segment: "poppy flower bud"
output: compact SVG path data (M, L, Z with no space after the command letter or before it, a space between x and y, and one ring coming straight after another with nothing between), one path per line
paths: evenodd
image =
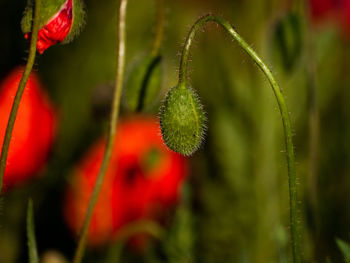
M39 172L45 163L49 152L52 145L56 121L55 114L52 106L47 95L42 89L38 78L36 74L32 72L29 78L22 96L15 123L9 148L3 183L6 190L29 179ZM17 68L10 73L0 84L0 149L1 151L8 120L17 88L23 73L23 68Z
M174 151L186 156L190 155L198 149L203 139L205 131L205 115L203 109L197 96L192 89L184 85L180 85L173 88L169 91L163 105L160 110L160 125L163 138L167 146Z
M85 21L85 13L82 1L80 0L47 0L45 1L40 1L41 5L39 8L40 13L39 17L40 21L40 28L38 33L37 50L41 54L48 48L51 46L61 42L66 43L70 42L80 31ZM33 15L33 5L32 0L29 0L28 4L25 10L21 25L24 34L26 39L29 39L31 35Z
M127 109L131 111L140 111L149 108L153 106L157 100L161 86L161 77L162 72L161 65L161 57L159 56L147 55L139 61L133 65L126 82L126 86L124 90L124 101Z
M113 241L118 235L123 227L130 223L140 220L162 220L164 216L177 202L180 190L186 177L186 159L177 153L168 151L159 135L159 126L156 119L147 117L135 117L121 122L118 127L111 159L93 215L88 235L88 241L90 245L99 245ZM65 218L73 232L79 233L84 220L86 209L102 162L106 140L101 140L93 146L74 170L66 195L64 206Z

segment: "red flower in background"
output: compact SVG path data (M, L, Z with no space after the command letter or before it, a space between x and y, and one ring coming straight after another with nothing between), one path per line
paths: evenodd
M66 37L70 31L73 21L73 5L72 0L67 0L66 2L59 11L59 12L54 15L43 28L40 29L38 33L37 50L41 55L45 50L51 46L63 41ZM26 32L25 37L27 39L29 39L31 34Z
M129 222L141 219L160 219L169 208L177 202L179 190L186 176L186 160L180 155L167 149L159 134L159 126L156 119L141 117L121 121L115 140L115 144L110 165L107 172L97 204L95 208L88 238L90 245L95 245L110 241L118 235L118 230ZM68 189L64 206L66 219L71 229L77 233L81 228L90 196L100 167L103 156L105 140L100 140L87 154L75 169L70 185Z
M350 33L350 0L310 0L311 12L313 18L317 23L325 19L331 19L335 21L341 25L347 33Z
M31 73L23 94L18 111L13 131L9 149L4 178L4 188L7 189L12 186L22 182L28 179L38 172L43 166L46 160L53 141L55 118L54 112L46 93L41 89L41 85L36 74ZM23 68L17 68L10 73L0 84L0 150L1 150L10 113L15 95L21 78L23 73Z

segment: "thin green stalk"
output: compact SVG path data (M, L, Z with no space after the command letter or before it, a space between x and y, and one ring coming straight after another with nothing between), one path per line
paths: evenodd
M0 163L0 194L1 194L7 159L11 138L12 133L14 126L17 114L23 92L29 77L35 60L36 52L36 48L38 36L39 26L39 14L40 0L35 0L35 6L34 17L32 30L28 60L18 87L12 107L9 118L2 147Z
M152 49L151 53L153 56L157 56L159 52L163 38L164 32L165 15L164 14L164 0L156 0L157 17L156 26L156 30L154 40L152 45Z
M27 216L27 234L28 250L29 262L32 263L39 263L39 259L37 249L35 235L34 219L33 210L33 203L31 199L28 201Z
M74 257L73 263L81 263L84 253L86 244L86 240L94 209L102 186L104 177L106 173L111 158L115 134L116 134L116 128L119 112L121 95L125 63L125 43L126 41L125 36L126 32L125 28L126 20L126 14L127 0L120 0L118 23L118 31L117 64L117 68L115 86L113 102L109 125L109 129L108 133L107 142L101 167L95 183L94 188L89 201L80 237Z
M212 15L206 15L197 20L191 29L187 37L182 53L179 72L179 85L184 85L186 81L190 47L191 47L193 41L196 34L206 22L214 22L222 26L238 44L254 61L262 71L268 80L272 88L278 104L282 119L284 130L288 170L289 186L290 208L290 222L291 230L292 250L294 263L300 263L301 261L300 236L298 218L296 173L294 151L293 147L291 123L287 107L282 93L271 71L243 38L237 33L229 22L220 17Z

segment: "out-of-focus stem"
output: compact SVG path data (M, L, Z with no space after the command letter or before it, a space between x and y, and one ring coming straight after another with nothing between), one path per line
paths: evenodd
M163 38L164 30L165 17L164 4L164 0L156 0L156 10L157 14L156 29L154 38L152 46L151 54L154 56L157 56L159 52Z
M28 203L27 214L27 234L28 252L29 262L32 263L39 263L39 259L37 249L35 235L35 231L33 209L33 203L31 199L30 199Z
M126 28L125 30L126 16L127 0L120 0L118 23L118 41L117 54L117 68L115 86L112 109L110 118L108 135L107 140L107 144L105 149L104 156L99 173L96 180L88 205L80 237L74 258L73 263L81 263L85 249L87 236L93 213L103 182L111 158L115 134L116 134L116 128L119 112L121 95L125 63L125 56Z
M19 83L18 87L11 110L8 121L1 152L0 167L0 194L1 194L7 159L12 133L14 126L18 110L23 92L31 72L32 68L34 64L36 53L36 48L38 36L39 26L39 12L40 4L41 0L35 0L35 7L33 23L31 35L30 47L29 52L28 60L26 65L21 79Z

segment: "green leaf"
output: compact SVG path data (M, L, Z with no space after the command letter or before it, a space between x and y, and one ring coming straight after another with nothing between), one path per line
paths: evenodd
M342 253L344 258L345 262L350 263L350 245L344 241L340 239L337 238L336 241L338 247Z
M158 100L161 87L162 72L161 63L162 58L159 56L148 55L139 60L134 63L126 80L126 86L123 92L124 99L124 103L126 107L129 111L140 111L145 110L152 108Z
M28 246L29 262L32 263L39 263L39 261L36 244L35 235L34 224L33 207L33 203L31 199L29 199L27 213L27 232Z
M274 51L276 58L281 65L284 70L289 71L296 65L298 60L301 56L302 49L303 43L302 21L302 17L294 13L288 13L279 18L273 30L273 42L271 46Z

